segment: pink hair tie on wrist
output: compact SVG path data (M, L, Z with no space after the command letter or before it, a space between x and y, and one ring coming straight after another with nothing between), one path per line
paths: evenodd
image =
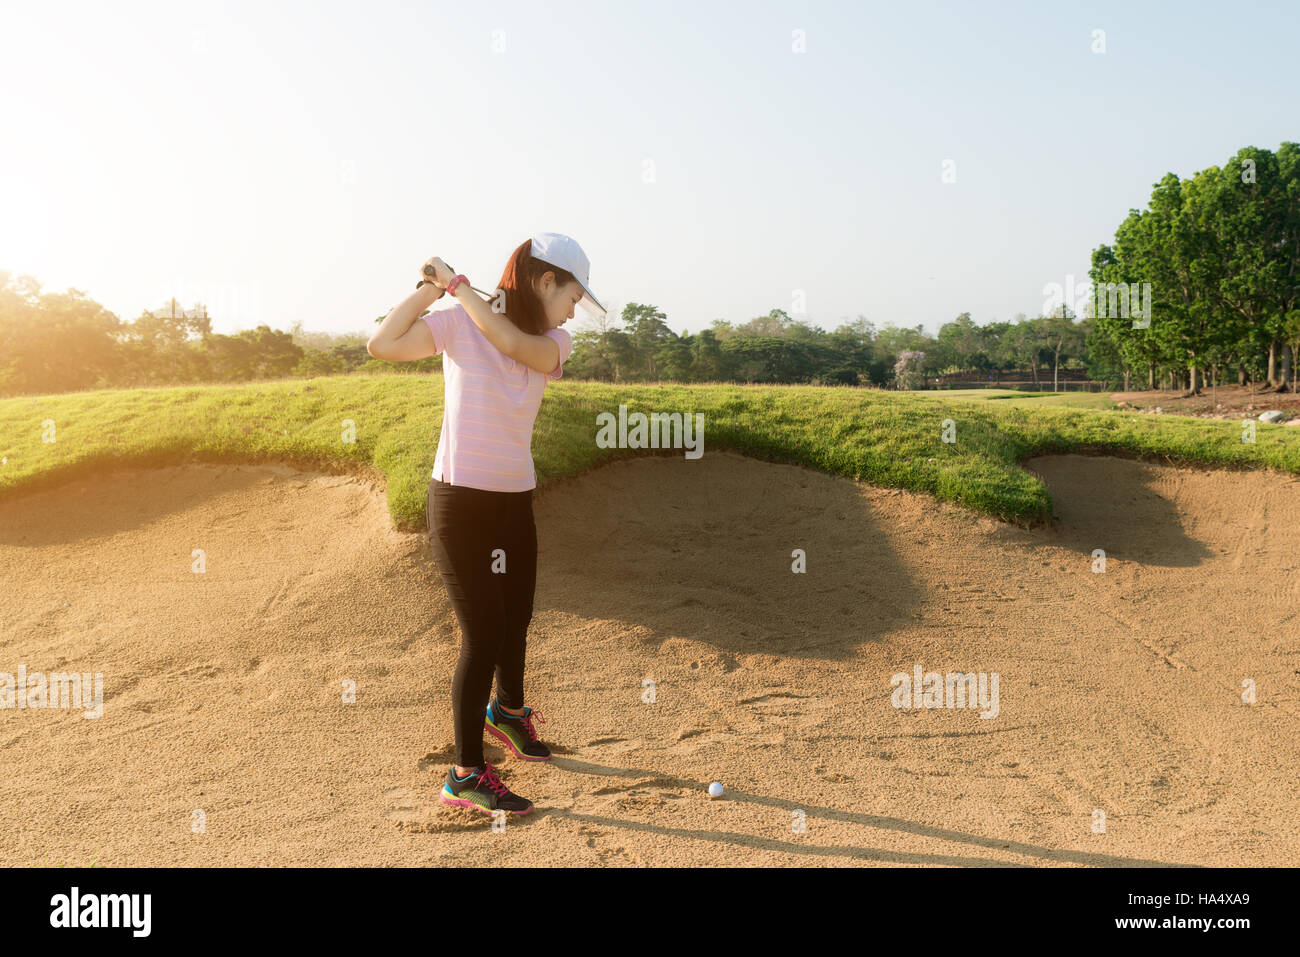
M467 277L463 274L457 274L449 283L446 289L447 293L454 296L457 286L462 282L468 282Z

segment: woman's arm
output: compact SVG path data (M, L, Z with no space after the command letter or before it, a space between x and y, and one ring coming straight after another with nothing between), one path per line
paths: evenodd
M427 324L419 321L420 316L435 301L443 295L444 290L430 284L418 288L387 315L367 344L367 351L374 358L392 361L413 361L436 354L436 346Z
M457 287L454 295L491 344L505 355L539 372L548 374L556 368L560 361L560 348L552 338L542 335L534 335L522 332L503 314L494 312L490 303L471 288L467 282L462 281Z
M466 281L458 285L454 294L472 320L491 344L506 356L544 374L552 373L560 365L560 352L558 344L548 336L523 333L504 314L494 311L490 303L471 288ZM433 257L425 263L432 266L435 272L434 281L444 291L456 274L440 257Z

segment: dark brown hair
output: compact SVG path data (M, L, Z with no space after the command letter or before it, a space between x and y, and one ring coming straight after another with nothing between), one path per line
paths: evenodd
M516 248L508 260L497 288L497 295L504 291L505 315L522 331L539 336L547 330L545 309L533 285L548 271L554 272L557 286L576 281L576 277L568 271L533 257L531 253L531 237Z

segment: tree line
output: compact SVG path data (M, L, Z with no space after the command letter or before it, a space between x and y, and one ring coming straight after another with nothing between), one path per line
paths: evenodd
M1295 357L1300 354L1300 145L1285 141L1276 152L1248 146L1221 167L1213 166L1183 180L1169 172L1156 185L1145 210L1131 210L1117 229L1113 242L1094 249L1091 270L1095 321L1114 354L1112 362L1151 389L1167 385L1198 393L1207 376L1217 383L1224 376L1280 388L1285 385L1281 359L1286 349L1294 391Z
M663 313L651 305L631 303L620 313L620 328L599 328L574 334L574 351L565 374L609 381L650 381L839 384L911 387L923 386L936 376L963 371L978 379L1021 372L1037 384L1059 381L1062 369L1090 375L1087 349L1089 322L1072 317L1017 317L1012 321L977 325L967 312L942 325L936 335L929 335L920 324L914 327L879 326L860 316L830 332L793 318L780 309L738 325L720 319L698 334L673 334Z
M778 309L740 324L718 319L697 334L673 333L663 312L651 304L631 303L593 328L576 332L565 376L615 382L720 382L925 387L955 375L977 381L1022 377L1040 388L1059 388L1063 378L1086 378L1110 387L1184 388L1197 392L1206 378L1295 388L1296 355L1300 355L1300 146L1287 141L1275 153L1249 146L1222 167L1210 167L1185 180L1170 172L1156 184L1146 210L1130 210L1112 240L1093 251L1089 287L1062 292L1059 307L1044 306L1043 315L977 325L966 312L943 324L933 336L916 327L877 326L861 315L829 332ZM74 391L80 389L239 381L379 371L418 373L441 369L441 356L404 364L374 360L366 351L367 334L308 333L299 322L286 333L263 325L229 335L214 333L205 307L182 308L175 301L126 323L75 288L63 294L43 293L35 279L0 270L0 395Z
M1036 381L1051 382L1057 369L1082 369L1087 364L1087 321L1045 317L977 326L966 312L930 336L921 327L877 327L862 316L828 333L779 309L737 325L720 319L698 334L673 333L663 312L651 305L632 303L591 330L574 332L574 350L564 369L567 377L620 382L673 381L898 386L923 385L927 376L964 369L984 372L1022 369ZM366 333L338 335L304 330L298 322L287 333L262 326L228 335L214 333L202 303L185 310L175 301L126 323L75 288L63 294L42 293L36 280L0 271L0 395L51 393L86 389L228 382L366 372L422 373L441 369L441 356L400 364L373 359L366 351Z

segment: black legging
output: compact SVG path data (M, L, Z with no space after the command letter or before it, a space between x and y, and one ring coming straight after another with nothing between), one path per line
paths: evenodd
M494 492L432 480L427 497L427 522L432 553L461 627L461 652L452 685L456 763L465 768L484 764L482 749L485 713L495 669L499 704L517 711L524 707L523 684L527 629L532 616L536 577L537 542L531 490L520 492Z

